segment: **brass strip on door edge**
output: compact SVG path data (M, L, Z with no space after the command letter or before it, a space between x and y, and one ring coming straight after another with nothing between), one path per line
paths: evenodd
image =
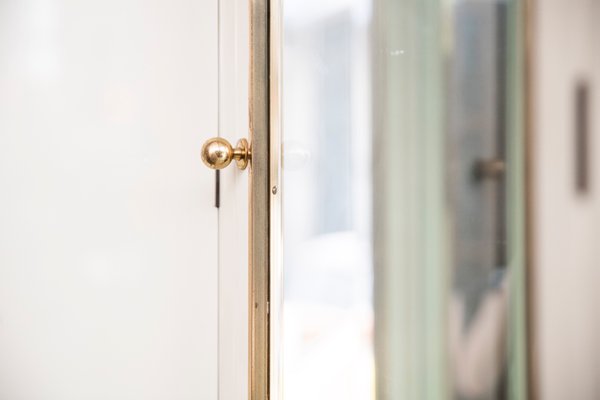
M269 107L270 103L269 66L269 0L250 0L249 6L250 22L249 118L249 133L251 145L251 167L249 185L249 320L249 396L251 400L269 400L269 349L270 251L270 197L271 193L270 176L270 120Z

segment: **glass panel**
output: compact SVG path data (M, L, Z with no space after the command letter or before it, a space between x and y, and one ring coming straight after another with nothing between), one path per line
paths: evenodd
M284 21L284 276L284 399L525 399L523 200L522 2L518 0L340 0L329 2L287 0Z
M368 399L373 391L373 337L371 227L370 197L371 175L370 156L369 45L368 41L369 1L308 2L295 0L287 2L285 7L284 78L284 269L285 282L284 329L284 390L286 399Z

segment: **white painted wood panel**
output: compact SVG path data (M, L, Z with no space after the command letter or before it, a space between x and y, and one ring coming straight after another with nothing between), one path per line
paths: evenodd
M181 0L159 1L127 0L80 1L68 0L0 1L0 398L35 400L159 400L216 399L218 390L218 324L217 211L214 207L214 173L201 164L198 152L204 140L218 132L218 0Z
M248 261L248 206L248 179L251 167L241 172L233 164L221 172L221 190L219 216L219 394L220 400L239 400L248 398ZM219 0L219 74L219 136L226 138L233 145L241 138L249 138L248 128L249 48L249 2L236 0Z

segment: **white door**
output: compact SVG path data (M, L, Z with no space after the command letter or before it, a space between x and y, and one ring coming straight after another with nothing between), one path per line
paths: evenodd
M229 241L242 243L240 252L229 252L219 264L219 211L215 206L215 174L200 163L200 149L204 141L223 132L220 118L229 130L238 128L246 121L245 98L232 101L232 93L247 90L247 50L246 11L232 1L198 0L145 1L137 0L74 1L62 0L0 1L0 399L47 400L151 400L217 399L220 386L223 398L240 398L247 390L247 294L246 197L228 197L220 226L225 232L234 224L231 215L243 214L235 221L237 236ZM246 174L231 169L222 174L222 190L245 190ZM235 67L219 68L220 62L239 58ZM233 30L235 18L243 20L238 31ZM227 132L225 136L246 136L246 132ZM231 277L220 280L219 268Z

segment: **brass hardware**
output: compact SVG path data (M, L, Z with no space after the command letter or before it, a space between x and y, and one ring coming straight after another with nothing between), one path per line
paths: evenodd
M206 166L212 169L218 170L226 168L235 159L237 167L241 170L244 170L247 166L251 157L250 148L247 139L240 139L237 143L234 149L227 140L219 137L214 137L206 141L202 147L201 154L202 160Z
M276 11L273 7L279 0L250 0L249 4L250 44L250 54L248 100L249 112L249 130L251 137L253 161L249 187L250 192L249 241L250 256L249 263L249 400L275 400L280 398L276 391L271 392L272 367L278 367L272 363L271 343L271 291L275 289L271 284L271 265L273 254L273 207L271 188L276 182L271 181L274 172L272 168L272 149L276 147L272 135L271 117L277 117L277 111L271 109L271 97L277 71L271 68L271 54L276 51L271 21ZM276 196L277 201L282 196Z

